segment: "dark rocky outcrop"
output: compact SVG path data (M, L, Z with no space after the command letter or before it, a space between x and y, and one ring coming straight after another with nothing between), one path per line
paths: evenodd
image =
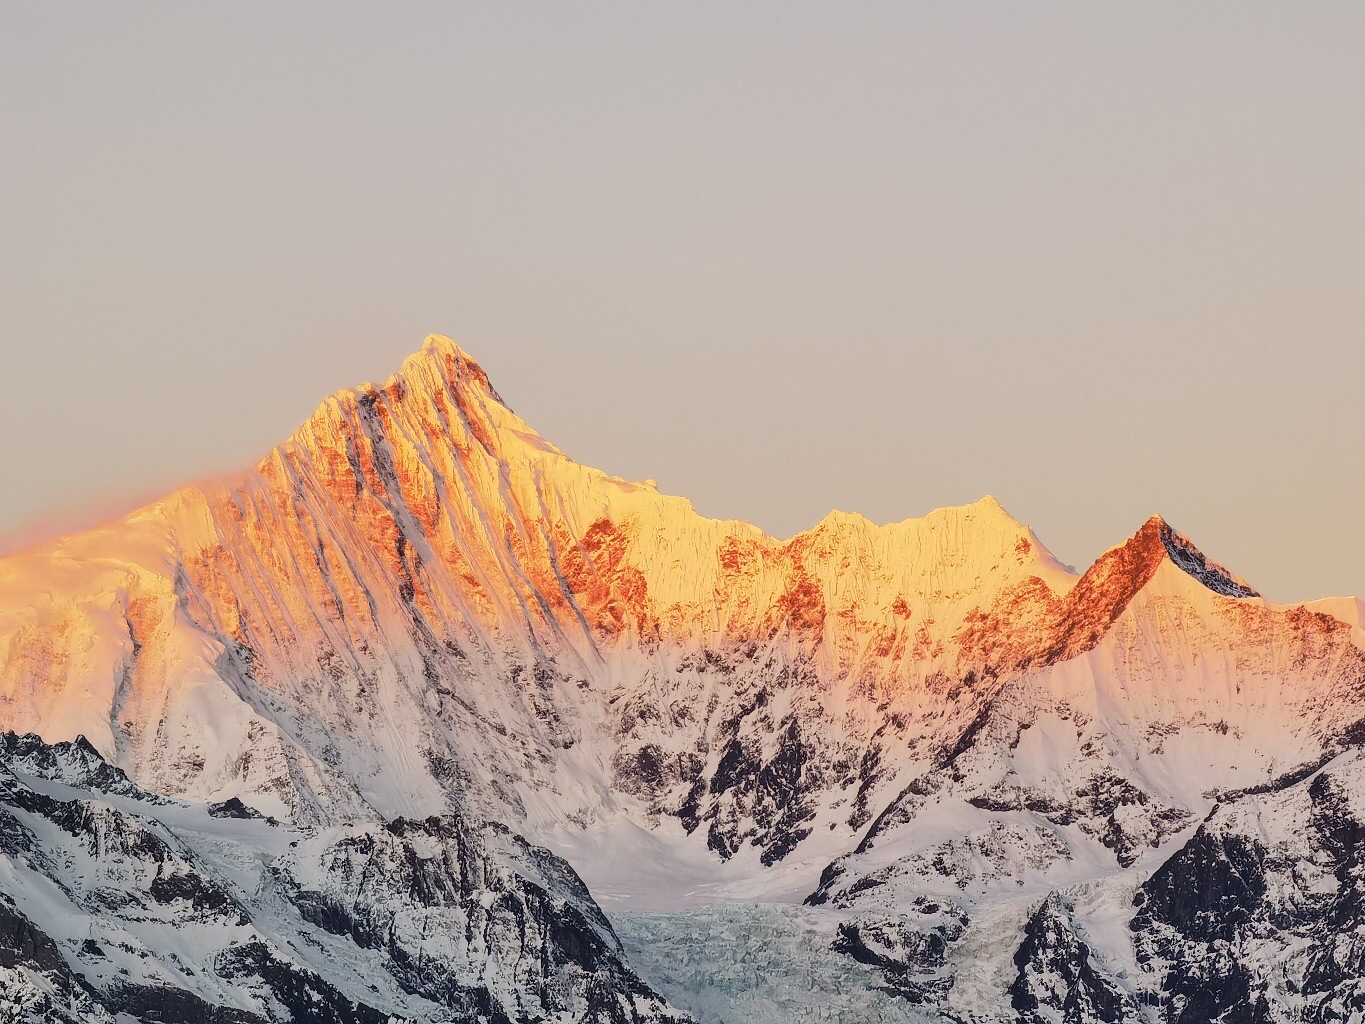
M1065 1024L1123 1024L1134 1019L1136 1011L1135 1001L1115 983L1098 963L1089 945L1078 936L1071 906L1058 893L1051 893L1026 923L1023 940L1013 958L1019 972L1009 991L1013 1008L1017 1011L1023 1024L1046 1024L1059 1018Z

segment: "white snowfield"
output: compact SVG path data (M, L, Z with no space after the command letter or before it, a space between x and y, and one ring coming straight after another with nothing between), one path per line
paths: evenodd
M1080 575L1061 564L992 498L883 527L841 511L786 541L741 522L703 519L685 500L578 465L511 412L467 352L434 336L390 380L335 394L254 470L181 490L114 523L0 560L0 730L88 744L142 790L172 800L136 810L195 869L233 894L246 925L173 921L132 928L162 982L265 1019L289 1019L274 995L244 1000L212 965L222 950L258 934L272 952L383 1012L434 1021L463 1004L416 980L398 951L430 946L446 974L533 1018L534 970L479 961L496 955L461 935L506 892L546 888L612 947L611 919L626 948L610 962L621 994L632 969L677 1008L703 1021L1048 1020L1349 1020L1351 957L1337 956L1336 983L1304 930L1344 900L1353 876L1326 829L1296 842L1272 817L1297 800L1350 820L1350 799L1323 796L1325 772L1353 794L1348 762L1365 735L1365 604L1347 597L1285 607L1268 602L1156 516ZM333 846L393 836L390 822L457 821L459 826L410 828L368 870L394 876L405 859L440 860L454 834L479 847L495 885L464 889L439 916L424 891L412 922L388 912L406 897L380 886L356 925L353 891L346 925L280 896L280 886L347 892ZM81 910L37 899L27 871L75 885L0 848L0 885L98 991L112 984L115 959L92 966L77 939ZM1264 882L1210 910L1237 918L1225 933L1162 902L1172 871L1201 886L1245 854ZM1316 857L1321 876L1296 913L1268 914L1283 858ZM541 876L509 835L552 850L574 867L593 896ZM565 1019L611 1019L574 980ZM231 800L272 819L208 818L202 808ZM60 848L43 815L19 809L39 848ZM123 807L93 783L68 783L63 796ZM365 946L367 920L400 935L391 949ZM1250 941L1247 975L1213 969ZM674 1012L637 993L642 1020ZM543 944L582 967L548 924ZM0 996L36 981L0 973ZM1210 839L1214 822L1252 844ZM1212 1002L1180 987L1199 976ZM55 785L18 771L21 786Z

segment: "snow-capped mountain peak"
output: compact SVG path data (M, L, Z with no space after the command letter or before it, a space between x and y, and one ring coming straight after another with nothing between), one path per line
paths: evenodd
M648 909L742 896L811 901L841 916L822 955L852 959L902 997L965 1019L989 1020L1012 999L1107 1008L1126 1021L1139 1003L1135 946L1103 919L1227 796L1291 786L1365 736L1365 638L1357 601L1276 607L1157 516L1077 575L991 497L883 526L839 510L785 541L743 522L705 519L686 500L576 463L508 408L475 360L450 339L432 335L392 378L335 393L253 470L183 489L112 524L0 561L0 728L70 742L154 798L299 831L297 851L218 845L219 865L273 863L269 893L325 932L368 941L437 911L462 927L495 927L500 889L547 928L542 944L580 1011L597 997L578 985L579 956L611 966L612 992L635 991L637 1019L666 1020L671 1012L635 982L572 868L530 851L536 842L566 856L591 889ZM544 980L477 975L478 956L463 947L440 949L440 973L468 998L483 985L505 1010ZM12 801L59 756L11 743ZM436 904L353 887L356 870L402 875ZM281 933L252 924L250 971L272 973ZM70 813L46 804L23 821L36 847L61 846L41 822ZM454 883L461 842L495 889ZM389 954L397 987L437 984L414 976L403 941ZM992 936L1017 934L1018 959L1001 968ZM88 765L61 785L106 786L106 772ZM321 956L308 969L358 998ZM234 888L242 913L256 922L263 906ZM1009 977L973 974L976 959Z
M1246 581L1236 576L1220 564L1208 559L1188 538L1178 532L1158 516L1153 516L1148 524L1155 523L1161 540L1171 561L1183 571L1214 592L1229 597L1257 597L1261 596Z

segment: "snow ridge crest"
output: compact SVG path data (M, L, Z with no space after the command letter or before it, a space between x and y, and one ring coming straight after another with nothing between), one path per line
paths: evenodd
M1170 559L1176 566L1210 590L1223 596L1235 598L1252 598L1262 596L1244 580L1232 573L1222 565L1208 558L1187 538L1159 517L1152 517L1159 525L1160 538Z

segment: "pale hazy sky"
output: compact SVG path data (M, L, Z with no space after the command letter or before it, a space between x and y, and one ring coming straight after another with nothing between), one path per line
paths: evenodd
M123 507L194 477L254 462L334 389L390 374L430 331L453 335L481 361L510 405L578 460L688 496L705 515L745 518L780 536L811 526L832 506L891 521L993 493L1064 560L1083 565L1156 511L1275 599L1365 590L1365 4L1350 2L834 4L9 4L0 9L0 532L25 537Z

